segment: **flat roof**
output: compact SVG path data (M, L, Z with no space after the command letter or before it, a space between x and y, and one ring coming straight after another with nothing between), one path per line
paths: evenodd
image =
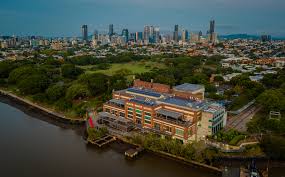
M205 102L201 101L191 100L187 99L183 99L175 97L169 97L169 98L158 100L161 102L169 104L176 105L184 107L188 107L198 109L204 106L205 106Z
M112 99L108 101L114 103L121 105L125 105L125 100L119 99Z
M154 97L159 98L163 95L157 92L152 91L143 89L131 88L129 88L125 90L128 92L132 92L131 93L144 95Z
M162 108L162 109L157 110L156 112L160 114L164 115L168 117L171 117L177 119L182 116L184 115L181 113L176 112L167 110Z
M191 92L196 91L202 89L204 89L204 86L203 85L195 84L183 83L185 84L183 84L173 87L174 90L182 91Z
M130 99L130 102L132 102L144 105L148 106L152 106L156 105L156 102L152 100L142 99L132 98L134 99Z

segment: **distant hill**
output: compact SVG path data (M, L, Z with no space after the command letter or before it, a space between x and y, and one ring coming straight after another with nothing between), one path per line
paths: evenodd
M256 35L240 34L231 34L229 35L220 35L219 38L224 39L230 39L228 40L237 39L249 39L256 40L260 39L260 36ZM285 37L272 37L273 40L285 40Z

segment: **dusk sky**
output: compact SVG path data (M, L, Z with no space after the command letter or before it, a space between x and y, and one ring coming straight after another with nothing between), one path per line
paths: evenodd
M96 29L100 31L107 31L109 23L114 23L115 32L120 32L123 27L127 28L131 31L143 31L143 26L147 24L160 26L161 31L173 31L174 25L177 24L191 31L197 31L202 30L204 34L208 28L210 19L216 19L216 31L220 34L233 34L238 33L259 34L270 34L274 36L285 36L285 0L0 0L0 35L34 35L57 36L76 36L80 35L80 28L82 24L88 24L90 33Z

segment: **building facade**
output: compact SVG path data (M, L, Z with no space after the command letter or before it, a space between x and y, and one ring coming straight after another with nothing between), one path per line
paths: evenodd
M165 136L169 136L182 141L185 143L205 139L207 135L211 135L214 134L225 126L226 122L226 115L225 108L215 103L206 101L204 98L205 87L201 85L191 84L186 83L172 88L168 85L138 80L135 80L133 87L123 90L113 92L113 98L104 104L103 109L104 116L117 117L121 119L123 118L132 122L136 127Z
M88 40L88 26L86 25L82 25L82 37L83 41L87 42Z

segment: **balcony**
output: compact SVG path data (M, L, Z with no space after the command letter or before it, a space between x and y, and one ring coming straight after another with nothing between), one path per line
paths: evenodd
M117 108L123 110L125 110L125 102L126 101L117 99L113 99L109 101L104 104L105 105L106 105Z

